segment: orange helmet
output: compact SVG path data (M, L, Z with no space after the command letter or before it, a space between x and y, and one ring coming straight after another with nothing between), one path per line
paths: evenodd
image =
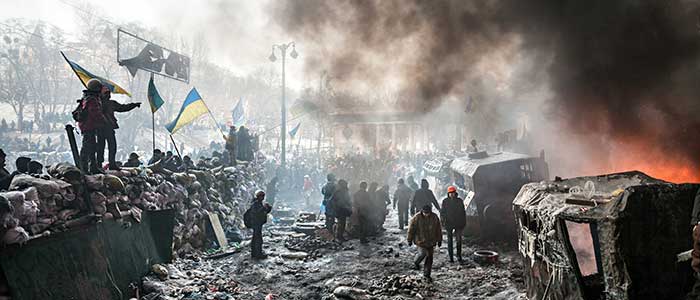
M457 192L456 188L454 186L450 186L447 188L447 192L450 193Z

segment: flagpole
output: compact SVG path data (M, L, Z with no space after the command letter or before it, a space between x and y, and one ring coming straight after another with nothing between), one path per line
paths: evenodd
M182 161L182 157L178 148L177 147L177 146L173 138L172 134L169 134L171 141L173 146L176 151L176 152Z
M155 119L154 115L155 113L153 110L154 105L150 98L152 97L147 97L149 101L149 106L151 107L152 113L152 145L153 143L152 151L154 152L156 148L155 135ZM154 74L155 73L151 72L151 81L154 85L153 79L154 81ZM149 85L149 94L150 92L150 83Z
M206 103L202 98L202 102L206 108L210 116L214 122L217 128L220 132L223 139L224 137L224 140L226 135L221 129L221 127L219 123L216 119Z
M78 74L76 70L74 69L70 63L70 62L62 51L59 51L63 57L69 65L73 71L75 75L79 78L79 80L83 85L86 89L87 87L86 85Z

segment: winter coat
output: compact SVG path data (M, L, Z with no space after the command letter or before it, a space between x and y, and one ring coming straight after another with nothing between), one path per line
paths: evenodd
M419 212L413 216L409 223L408 232L408 241L414 243L418 246L425 248L431 248L442 242L442 230L439 218L436 214L431 212L426 216Z
M102 111L102 106L97 93L85 90L81 101L81 105L83 110L87 111L87 115L86 120L77 123L79 127L82 132L95 130L101 128L105 125L105 118Z
M356 209L360 216L367 217L370 215L373 210L373 205L372 198L369 192L362 190L358 190L353 196L353 205Z
M254 200L250 208L250 212L252 215L252 224L255 226L261 226L267 222L267 214L271 212L272 207L268 205L264 205L261 201Z
M335 182L329 181L321 188L321 195L323 195L323 203L326 207L326 215L332 216L334 211L330 211L328 207L328 202L331 198L333 196L333 192L335 192Z
M349 192L347 188L340 187L336 190L335 190L331 198L328 202L327 210L329 208L333 213L337 217L348 217L352 215L352 204Z
M419 211L423 206L428 205L434 205L440 211L440 206L435 197L433 192L428 187L428 182L424 180L420 183L422 184L421 188L416 191L413 198L412 205L412 211Z
M409 187L404 184L399 184L394 194L394 196L393 205L396 209L397 203L399 208L403 208L405 209L409 207L409 204L414 193Z
M102 111L106 121L107 126L108 124L113 129L117 129L119 128L117 120L114 114L116 112L127 112L134 109L134 108L139 107L139 103L122 104L116 101L109 99L111 100L103 100L101 104L102 106Z
M452 198L446 197L442 202L441 219L445 228L452 229L463 229L466 225L466 214L463 199L458 197Z
M12 180L14 177L14 173L11 173L3 167L1 168L0 169L0 190L8 190Z

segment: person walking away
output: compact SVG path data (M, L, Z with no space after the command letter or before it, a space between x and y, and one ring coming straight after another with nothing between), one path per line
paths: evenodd
M228 136L223 136L226 141L226 145L225 147L228 152L229 156L229 164L232 166L236 166L237 162L237 136L236 127L234 126L230 126L230 128Z
M323 199L322 203L325 208L325 221L326 229L333 233L333 228L335 224L335 215L333 211L330 207L329 202L333 195L336 189L335 175L330 172L327 176L327 180L326 184L322 187L321 194L323 195Z
M414 262L414 269L419 271L421 262L425 261L423 274L426 279L431 280L431 273L435 246L441 247L442 241L442 230L438 216L432 212L430 205L424 205L420 212L413 216L409 224L407 238L409 245L414 244L419 248L420 253Z
M411 213L414 214L422 207L426 205L430 206L431 204L435 206L439 212L440 210L440 206L435 197L433 191L429 189L429 182L425 179L421 179L421 188L415 191L411 205Z
M353 206L355 207L358 214L358 229L360 240L360 242L364 244L368 242L366 237L370 234L371 222L371 216L373 211L372 202L370 194L367 190L367 182L360 182L359 190L353 195Z
M407 182L408 187L412 189L413 191L414 192L418 190L419 188L419 187L415 180L413 176L408 176L406 180Z
M116 159L117 143L115 135L115 130L119 128L117 120L115 116L115 112L127 112L141 106L141 103L134 103L122 104L111 99L111 92L109 88L103 85L101 89L100 99L101 99L102 112L105 118L105 125L98 131L97 160L98 164L101 168L104 158L105 142L107 143L108 149L108 162L110 170L118 170L118 166L116 164Z
M99 80L93 78L86 83L87 89L83 91L83 96L79 101L79 109L74 110L73 117L77 122L82 135L82 144L80 154L81 168L84 172L88 172L94 174L103 173L97 163L96 155L98 142L98 132L105 124L105 118L102 111L101 102L99 96L103 85Z
M253 228L253 235L251 243L251 254L252 258L263 259L267 256L263 253L262 246L263 248L262 227L267 221L267 214L271 213L272 207L267 203L262 203L265 197L265 193L259 189L255 194L251 207L244 213L244 222L247 228Z
M315 189L313 181L311 179L310 175L305 175L303 179L303 184L302 188L305 200L305 204L307 209L311 209L311 197L314 189Z
M368 192L370 201L369 201L371 208L368 216L368 221L369 223L367 228L371 230L378 229L379 223L379 211L381 207L377 202L378 197L377 193L378 187L378 183L374 182L371 182L367 191Z
M399 229L402 230L408 225L409 217L409 204L413 196L414 192L405 184L403 179L399 178L397 188L394 194L393 206L397 211L399 222Z
M348 240L344 237L347 220L352 214L352 204L349 192L347 180L339 180L335 191L329 202L329 206L333 213L337 217L336 235L336 239L340 242Z
M442 201L441 218L443 225L447 232L447 245L450 262L454 262L453 253L453 238L456 238L457 246L456 252L459 263L463 262L461 249L464 229L466 225L466 214L463 199L459 198L456 188L453 186L449 186L447 190L447 197Z
M267 198L270 205L274 207L274 204L276 200L276 196L278 191L277 185L278 181L278 177L276 176L271 179L271 181L266 185L266 189L268 194Z
M377 199L374 200L377 202L378 208L378 220L379 224L377 229L383 231L384 229L383 225L386 220L387 210L387 206L391 206L391 200L389 194L389 185L384 185L377 191L376 195Z

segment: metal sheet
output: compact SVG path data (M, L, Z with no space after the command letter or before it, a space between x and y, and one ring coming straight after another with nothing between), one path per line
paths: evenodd
M137 223L130 218L125 223L110 220L31 241L20 247L10 247L0 253L0 265L8 281L13 300L34 299L128 299L131 292L128 287L131 282L139 282L141 277L149 272L151 264L169 262L172 258L172 249L174 218L174 210L143 212L141 223Z

